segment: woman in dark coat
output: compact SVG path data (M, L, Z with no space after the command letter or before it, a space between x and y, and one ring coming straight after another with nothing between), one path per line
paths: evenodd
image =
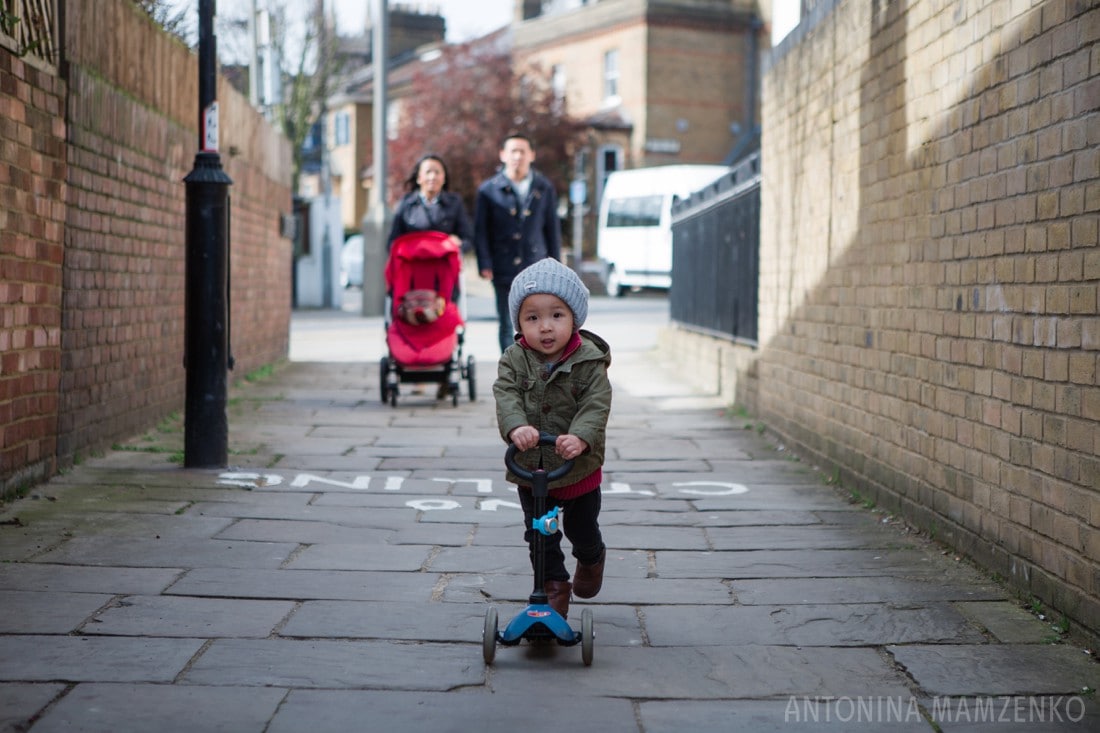
M412 173L405 183L406 193L398 204L387 245L387 250L396 238L407 233L433 230L448 233L464 253L472 247L473 230L460 196L448 190L446 166L440 157L433 155L424 155L417 163Z

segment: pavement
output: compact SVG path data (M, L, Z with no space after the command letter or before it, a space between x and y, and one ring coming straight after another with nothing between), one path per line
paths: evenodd
M598 731L608 733L771 731L1100 731L1100 668L1090 652L996 582L890 516L858 503L779 445L754 420L685 385L655 349L657 331L668 322L662 297L594 298L588 324L612 343L614 399L601 521L609 548L604 588L596 599L572 601L571 624L590 608L595 630L592 666L583 665L581 646L496 646L492 665L483 660L482 632L488 609L497 608L502 627L525 606L532 584L514 488L506 485L491 396L496 356L491 300L471 284L466 352L477 359L476 400L452 404L404 387L396 408L380 403L377 363L384 350L381 319L360 317L354 303L339 311L294 313L289 362L230 388L230 467L208 471L179 468L184 434L178 417L72 469L0 509L0 731L311 733L358 731Z

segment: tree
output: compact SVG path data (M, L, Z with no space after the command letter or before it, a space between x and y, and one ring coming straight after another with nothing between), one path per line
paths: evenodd
M324 103L332 92L341 66L334 16L325 17L323 0L314 0L300 17L291 17L290 5L302 6L292 0L262 0L256 4L266 8L271 18L271 43L281 66L279 70L282 99L269 107L269 116L290 141L292 153L292 190L297 191L305 157L304 144L315 121L323 117ZM217 16L218 53L223 63L234 65L245 63L251 53L251 40L248 34L251 6L245 3ZM169 32L193 46L196 42L192 28L193 3L181 8L168 0L134 0L136 4ZM247 94L247 83L243 92Z
M567 115L563 101L554 95L549 75L536 67L521 75L515 70L511 53L473 43L444 47L441 58L417 71L411 83L411 93L403 97L396 136L389 144L388 187L394 204L403 192L403 184L418 159L429 152L439 155L447 164L450 189L462 196L472 216L477 186L499 168L499 146L504 136L514 130L530 136L536 147L536 167L552 180L560 194L564 193L573 174L573 154L580 142L582 126Z
M169 33L186 42L190 32L188 20L188 9L181 7L173 7L165 0L134 0L135 4Z

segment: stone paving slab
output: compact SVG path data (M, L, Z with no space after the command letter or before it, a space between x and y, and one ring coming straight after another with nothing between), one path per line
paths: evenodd
M102 682L172 682L202 646L203 641L194 639L6 635L0 637L0 681L15 682L97 681Z
M695 502L700 508L708 510L731 510L742 509L781 510L796 507L802 511L816 511L835 510L844 506L832 491L812 485L801 486L787 482L768 485L748 482L736 476L705 473L706 479L700 479L700 474L670 474L666 475L622 473L612 474L614 481L622 481L634 486L652 487L658 497L672 499L687 499Z
M931 695L950 696L1029 695L1079 694L1086 688L1100 690L1100 665L1083 653L1068 656L1064 647L1049 645L1000 644L979 646L960 644L935 646L920 645L904 646L889 645L885 648L925 692Z
M382 602L320 601L306 601L280 630L279 635L285 638L336 638L366 640L395 640L480 643L487 605L482 603L425 603L417 604Z
M190 516L182 520L175 510L164 514L133 511L103 511L91 510L82 512L64 512L35 522L37 527L60 533L62 529L67 537L89 536L96 537L121 537L173 540L209 539L231 524L233 520L229 518ZM180 507L185 506L181 501Z
M0 683L0 731L14 732L25 730L25 723L67 689L65 685L40 683Z
M611 576L605 574L605 583L597 598L590 600L590 604L626 604L644 606L663 604L687 605L716 604L725 605L733 602L729 588L718 579L701 580L675 580L634 577L623 577L610 580ZM486 574L471 572L452 577L444 591L444 598L448 600L470 600L470 594L475 593L482 597L500 601L525 602L532 591L532 579L530 573L518 575Z
M443 548L430 560L429 569L434 572L469 572L472 568L483 574L526 574L531 578L532 571L527 547L521 545L510 551L503 551L499 548L485 547ZM645 578L648 572L648 558L645 552L615 549L607 554L604 573L606 578ZM568 553L568 542L564 542L567 568L574 566L575 562Z
M250 471L224 481L238 481L244 485L264 484L255 488L255 493L262 495L274 492L300 493L312 497L314 502L324 501L335 503L347 502L350 506L360 499L368 501L375 497L389 496L399 498L405 494L424 495L448 494L453 483L432 479L416 479L408 477L406 472L346 471L322 470L297 472L269 469L261 473ZM397 489L387 489L392 483Z
M305 544L327 543L332 544L385 544L394 538L396 531L358 527L349 527L335 523L295 520L278 520L244 519L234 523L216 535L216 539L270 542L289 541Z
M420 523L477 524L481 526L514 527L517 523L522 525L522 515L517 508L498 504L502 502L519 504L516 500L496 497L495 505L493 509L486 508L485 500L474 501L470 500L452 499L451 501L459 505L455 508L448 508L444 510L426 510L417 518ZM474 508L475 504L479 504L482 508Z
M194 733L198 731L222 731L226 733L262 733L286 696L287 690L276 688L243 690L229 686L82 683L66 694L35 723L33 730L37 733L95 733L131 731L143 731L161 733Z
M895 532L872 529L854 533L849 527L818 526L803 526L743 527L732 530L707 532L713 550L816 549L854 549L896 547L907 541Z
M81 630L88 635L205 638L228 637L266 638L295 609L295 604L288 601L275 601L157 596L127 596L94 616Z
M350 527L393 529L406 525L414 515L414 510L407 508L361 508L357 509L335 506L317 506L306 504L288 504L275 506L244 504L234 504L226 502L194 504L187 513L205 516L246 518L253 519L313 521L341 524Z
M605 544L618 550L632 549L643 550L664 550L668 549L687 550L707 550L713 548L705 530L697 527L632 527L602 524L603 514L601 513L601 526L603 530Z
M0 634L65 634L75 630L87 619L111 600L112 596L103 594L85 593L0 590Z
M221 471L213 469L185 469L176 464L166 463L155 468L144 467L137 471L128 463L123 471L116 466L110 466L100 458L95 463L81 465L78 471L65 472L50 480L48 485L37 487L35 491L61 495L67 500L80 501L87 496L92 495L126 497L165 488L182 488L207 483ZM132 457L133 453L122 453L123 457ZM78 491L71 491L74 486Z
M243 542L199 539L179 540L169 538L161 540L118 537L90 536L71 539L58 548L42 554L35 559L43 562L82 565L107 566L175 567L183 560L193 567L236 568L278 568L296 548L295 543L277 543Z
M390 540L390 544L427 544L457 547L471 545L478 528L473 523L465 524L449 524L435 523L423 524L419 523L396 531Z
M897 696L910 694L905 679L876 650L855 648L798 649L793 647L757 645L652 648L602 647L596 642L592 667L583 669L578 649L551 646L544 650L528 645L497 649L490 686L495 692L520 697L537 688L541 695L558 695L565 700L576 687L578 674L582 674L588 689L598 689L603 696L651 700L669 699L690 700L767 697L794 695L866 695Z
M363 729L364 721L371 721L369 730L408 733L513 733L532 730L597 731L604 733L639 733L632 704L629 700L609 698L584 699L584 691L575 689L567 698L529 694L519 698L475 690L448 693L395 691L379 692L363 691L293 690L279 710L266 733L344 733Z
M648 475L650 481L659 481L667 474L679 475L688 474L696 474L710 471L710 467L707 461L701 458L691 459L651 459L647 460L639 459L606 459L605 468L608 474L617 477L625 475Z
M986 602L968 601L954 604L957 609L999 641L1010 644L1015 643L1034 644L1049 643L1059 638L1060 634L1052 625L1043 623L1015 602Z
M492 606L497 609L500 629L525 607L526 603L490 604L477 599L470 602L449 602L422 604L379 602L316 601L303 603L279 632L279 637L367 639L480 643L487 610ZM594 608L594 627L599 643L611 646L636 646L642 644L641 626L636 611L628 606L601 606ZM588 604L574 602L569 621L575 630L579 630L580 610Z
M390 489L385 489L383 481L372 482L369 489L353 490L343 490L340 485L325 487L319 482L310 483L314 491L325 493L317 495L310 505L321 507L404 508L412 501L445 497L468 498L497 497L515 501L515 492L500 484L469 481L457 482L440 478L426 481L402 480L400 484L395 482Z
M613 506L605 506L600 517L601 525L620 525L642 529L655 526L733 527L791 525L810 525L821 524L821 520L811 511L758 510L754 509L722 510L685 510L675 511L621 510Z
M140 594L155 594L161 592L182 574L183 570L167 568L94 567L40 563L0 563L0 589L34 591L63 591L87 593Z
M439 581L438 574L420 573L395 573L364 571L304 570L247 570L228 568L200 568L190 571L165 591L166 594L234 598L309 600L313 599L356 600L429 601Z
M652 460L675 459L704 459L712 457L716 454L715 448L724 452L729 451L731 446L727 443L713 444L703 447L696 441L690 439L680 438L657 439L649 438L616 443L614 449L617 460L631 460L635 459Z
M980 630L970 625L967 619L947 604L900 605L892 604L818 604L813 605L732 607L708 606L653 607L645 610L645 627L650 644L654 646L694 646L757 643L782 644L805 647L816 646L868 646L888 644L931 643L945 642L975 644L985 642Z
M863 575L890 575L899 574L911 577L931 576L941 572L924 554L916 551L902 550L753 550L740 552L695 552L661 551L657 553L657 572L662 577L723 577L727 578L844 577Z
M449 456L437 458L424 458L416 457L396 456L382 459L378 466L379 470L398 471L411 471L413 476L423 476L433 473L437 474L458 475L462 472L478 472L482 475L503 474L500 459L491 459L487 457L463 457Z
M908 578L903 580L888 576L805 578L738 579L731 581L731 587L739 605L778 605L860 603L914 603L956 600L999 600L1006 597L1004 589L988 584L978 585L953 581L945 582L944 578L933 575L927 578Z
M429 564L433 554L432 547L409 545L333 544L316 544L303 549L284 565L287 569L308 570L341 570L364 571L376 570L410 572L419 572Z
M411 689L443 691L484 683L486 672L481 656L480 645L375 641L293 640L268 640L220 639L214 641L181 677L188 684L213 685L229 684L260 687L284 687L326 689L363 689L392 690Z
M331 471L364 472L379 470L384 459L351 454L341 455L317 454L302 454L298 453L290 454L275 451L269 454L269 458L255 462L253 465L262 466L269 466L285 471L293 470L304 471Z

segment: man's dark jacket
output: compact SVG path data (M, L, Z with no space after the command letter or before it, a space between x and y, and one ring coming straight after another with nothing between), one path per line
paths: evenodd
M475 205L474 244L479 270L492 269L494 286L508 286L517 274L531 264L546 257L552 257L560 260L561 248L560 226L557 214L557 197L551 181L537 171L533 171L533 178L526 200L520 203L511 182L502 171L479 186Z

